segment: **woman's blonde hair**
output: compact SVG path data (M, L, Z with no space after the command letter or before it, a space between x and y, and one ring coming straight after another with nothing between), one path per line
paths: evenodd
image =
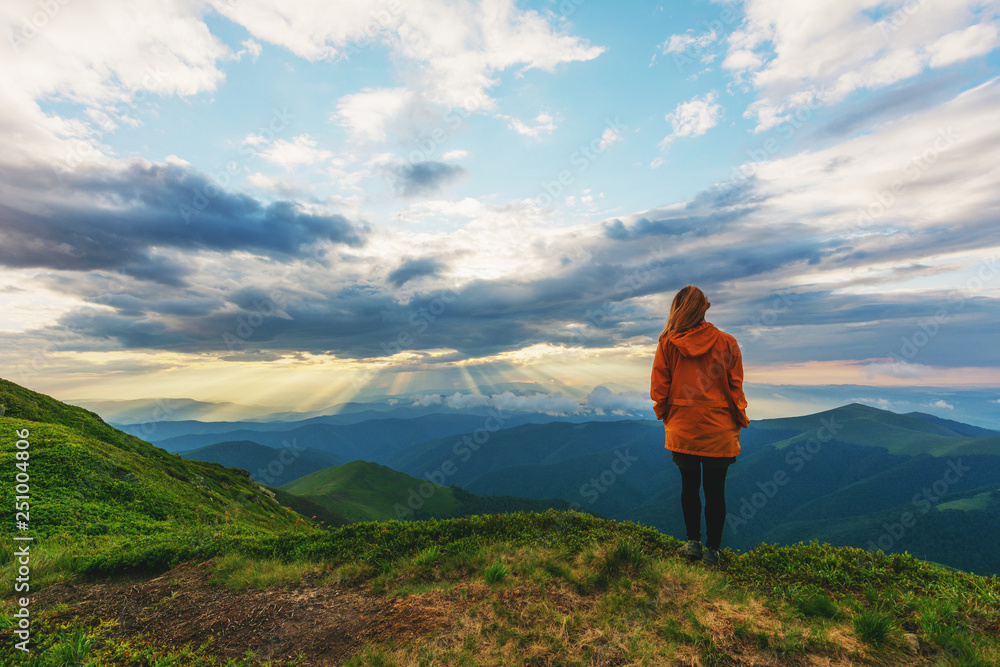
M687 285L675 294L665 326L659 337L661 338L672 333L685 331L701 323L704 319L705 314L711 304L700 289L692 285Z

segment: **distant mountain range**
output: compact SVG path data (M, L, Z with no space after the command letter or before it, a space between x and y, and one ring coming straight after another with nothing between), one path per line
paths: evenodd
M88 530L100 531L102 523L130 522L148 534L161 522L197 519L197 508L212 505L220 516L230 501L207 500L214 493L232 499L232 514L257 523L280 522L266 507L286 507L331 525L368 518L396 518L398 507L413 499L414 518L566 506L620 520L632 520L682 537L678 474L663 446L662 424L648 420L531 423L522 414L499 423L478 414L426 414L408 419L381 416L352 423L328 423L329 415L301 422L239 423L243 428L199 422L162 422L159 427L174 434L156 444L185 451L182 459L107 425L98 415L2 381L0 399L8 418L38 421L38 430L50 444L37 463L51 480L50 498L65 497ZM812 540L902 553L979 573L1000 573L1000 542L991 528L1000 525L1000 432L920 413L898 414L857 403L811 415L756 421L741 433L742 454L729 471L727 493L729 516L723 544L742 550L763 542L791 543ZM409 494L422 488L427 496L421 503ZM61 513L58 503L39 517Z
M744 549L762 542L792 543L810 539L896 552L908 551L921 557L979 573L1000 573L1000 542L992 535L981 535L983 525L1000 525L1000 433L922 413L898 414L856 403L813 415L756 421L741 433L742 454L729 471L727 490L729 517L723 542ZM297 430L249 436L275 443L295 432L296 439L330 455L371 461L419 479L458 486L480 496L501 495L539 499L559 498L574 507L603 516L642 523L676 536L684 533L679 507L679 476L663 446L662 425L657 421L637 420L577 423L554 421L487 430L481 420L463 421L454 414L407 420L375 420L353 425L351 431ZM339 434L324 443L324 433ZM446 434L430 438L436 428Z

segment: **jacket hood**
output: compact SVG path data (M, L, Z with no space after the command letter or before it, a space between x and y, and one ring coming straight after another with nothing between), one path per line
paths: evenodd
M703 355L713 348L721 332L715 326L708 322L704 322L699 325L680 333L672 333L667 336L668 340L686 357L695 357Z

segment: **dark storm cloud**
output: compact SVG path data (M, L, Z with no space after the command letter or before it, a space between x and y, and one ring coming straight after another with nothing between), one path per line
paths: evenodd
M163 315L186 317L202 317L224 306L225 302L217 298L212 298L193 296L149 300L122 293L123 294L107 294L91 300L95 304L107 306L116 310L119 315L130 317L138 317L149 313Z
M443 263L436 259L431 257L404 260L396 269L388 274L388 279L394 286L399 287L411 280L422 277L428 277L437 275L444 267Z
M183 333L172 331L164 321L151 317L142 316L126 317L101 313L97 314L90 312L75 311L60 318L59 324L75 333L94 338L110 338L126 349L158 349L167 350L183 348L189 340Z
M344 285L336 270L315 279L257 277L252 286L219 285L202 275L199 283L180 290L165 283L132 285L101 301L88 297L107 289L94 271L80 277L91 281L81 293L64 284L63 290L112 308L112 312L78 311L63 316L47 333L69 331L104 345L183 352L215 352L231 359L260 359L308 353L354 358L384 357L402 351L423 355L432 350L456 350L445 356L426 357L429 363L491 355L540 343L602 348L655 337L668 313L654 311L653 302L665 307L674 292L690 282L703 288L713 303L710 319L736 335L755 362L882 357L892 353L933 309L926 295L891 293L869 296L881 280L915 279L937 270L934 266L906 265L907 257L926 256L926 249L981 247L996 234L994 224L984 218L920 233L874 229L863 235L820 233L807 222L778 222L761 213L763 202L752 178L699 194L688 205L644 212L643 216L606 222L599 238L569 237L552 243L547 274L468 281L459 291L433 290L448 266L447 252L397 260L386 279ZM203 230L169 232L156 226L130 249L139 257L152 245L253 250L262 243L268 206L234 197L214 212L211 205L191 220L194 226L204 216L216 222ZM998 309L994 301L979 297L968 302L936 339L953 344L923 348L919 363L946 363L977 356L968 344L987 323L996 331ZM813 272L808 268L860 271L835 292L799 286L767 323L776 296L769 288ZM300 244L323 238L358 244L362 236L331 235L331 227L307 220L294 220L270 254L299 252ZM235 242L227 235L229 223L249 216L233 213L241 204L257 214L257 233ZM175 197L136 192L123 198L141 211L159 211ZM125 224L117 218L96 228L105 235ZM897 266L891 271L865 271L879 261ZM421 287L415 295L400 296L398 287ZM146 175L155 184L171 179ZM176 268L194 272L194 262Z
M465 169L459 166L437 161L426 161L392 166L389 170L390 178L399 192L406 197L434 192L466 173Z
M405 302L372 285L356 285L304 300L279 292L248 288L228 297L241 310L237 313L217 311L195 319L170 318L170 328L162 330L162 348L183 351L270 351L328 353L349 357L378 357L402 350L456 349L460 357L484 356L537 343L546 343L605 347L634 336L647 336L661 325L666 313L649 313L630 298L673 291L691 281L708 288L764 268L771 270L783 264L806 262L823 252L812 245L777 243L757 249L760 254L709 247L681 258L663 248L663 254L650 253L646 242L604 242L587 261L567 266L559 264L556 274L527 281L475 279L456 292L422 292ZM104 320L91 320L88 335L113 335L124 345L149 342L153 332L142 320L110 332L103 329Z
M455 349L459 358L485 356L538 343L605 347L658 330L666 313L650 313L632 298L673 292L690 282L712 291L721 284L759 273L817 260L830 251L809 239L795 239L794 230L788 230L789 239L773 238L754 247L736 248L709 245L679 255L670 239L652 243L640 236L625 240L603 239L587 248L586 261L563 262L553 254L551 275L527 280L473 280L456 292L422 291L406 301L374 284L358 284L329 291L315 285L243 288L224 297L233 308L214 307L210 299L198 317L180 317L165 308L171 303L163 298L112 302L126 323L113 323L101 318L66 318L60 323L87 336L116 338L124 346L147 346L176 351L225 351L230 353L305 352L362 358L385 356L401 350ZM420 275L434 275L445 263L434 256L405 261L390 274L390 282L398 287ZM159 330L152 325L155 320L165 323Z
M181 287L185 285L185 277L191 273L188 269L163 256L146 256L141 256L118 267L122 273L140 280L153 282L175 287Z
M120 311L113 316L66 316L58 323L67 329L96 338L112 337L122 347L230 354L332 354L348 358L384 357L402 351L419 353L434 349L455 349L455 359L490 355L540 342L599 348L655 335L667 315L636 302L632 297L661 294L668 296L689 281L704 288L713 302L709 319L737 336L754 362L886 357L900 350L905 339L920 330L920 324L949 302L939 294L845 294L801 288L778 297L773 293L747 299L741 292L740 280L823 257L823 246L802 241L795 245L779 243L739 250L720 248L633 265L593 259L565 268L557 275L533 280L476 280L455 291L426 291L406 301L374 285L355 285L333 291L313 290L305 297L275 289L245 289L227 297L239 310L216 308L209 298L187 313L178 313L177 304L169 300L110 302ZM984 339L974 346L963 344L976 331L996 331L999 326L997 300L974 296L949 312L933 344L922 348L916 363L982 365ZM614 246L603 249L604 259L614 256Z
M247 195L227 192L202 175L180 166L134 164L122 172L101 171L65 176L58 184L54 179L45 194L51 200L27 210L0 205L4 242L0 247L0 265L15 267L45 267L64 270L118 269L133 277L177 286L183 283L188 270L152 252L155 247L185 250L248 251L283 260L305 255L310 245L324 240L359 247L367 230L355 225L342 216L311 214L285 200L265 204Z

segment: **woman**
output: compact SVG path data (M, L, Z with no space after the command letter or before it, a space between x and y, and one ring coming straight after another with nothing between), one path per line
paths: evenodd
M677 553L692 559L700 559L707 565L717 565L726 510L724 492L727 469L740 452L739 429L750 425L745 410L748 404L742 389L743 373L741 352L735 338L705 321L704 317L710 303L699 288L689 285L680 290L673 300L665 327L660 335L653 365L650 392L657 418L664 422L666 447L680 470L682 481L681 503L688 541ZM703 484L705 495L706 543L703 551L701 540L701 505L700 490Z

